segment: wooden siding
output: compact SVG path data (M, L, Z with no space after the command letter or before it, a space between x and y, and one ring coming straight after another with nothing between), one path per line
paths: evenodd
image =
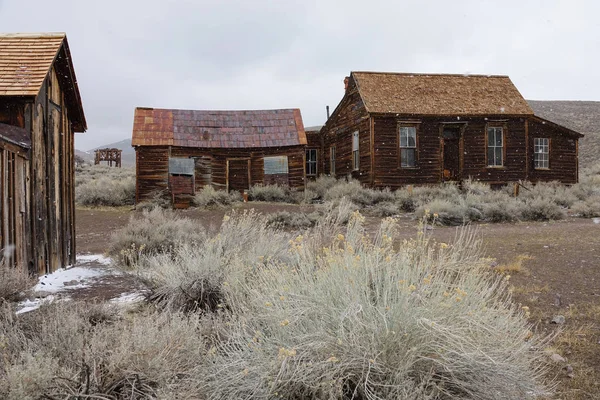
M0 119L5 122L25 129L31 137L31 147L26 158L11 156L7 144L3 142L3 168L2 191L14 190L14 199L9 200L16 204L12 210L7 206L3 208L2 219L3 227L10 225L12 220L16 224L14 234L10 235L3 234L2 245L16 244L17 255L12 264L40 274L52 272L59 268L74 264L76 256L75 239L74 170L74 141L72 123L67 110L64 91L56 72L52 66L42 85L40 92L34 101L4 98L0 107Z
M371 128L370 119L354 82L350 79L346 94L330 118L322 129L324 151L321 152L323 161L323 170L324 174L330 174L329 154L329 147L336 145L336 167L335 176L341 177L350 175L364 184L371 184L372 180L371 159ZM354 172L352 162L352 134L359 130L359 170Z
M417 135L416 166L408 168L401 168L399 158L399 124L408 118L382 117L374 117L374 141L375 163L374 186L379 188L388 187L395 189L407 184L427 184L436 183L441 180L440 133L439 122L435 120L428 120L415 124Z
M142 201L151 197L152 193L168 190L168 178L169 156L170 151L169 147L136 147L136 202Z
M528 134L529 140L529 178L532 182L543 181L558 181L569 184L578 182L578 167L577 138L567 135L558 129L542 123L534 121L529 121L529 130ZM550 138L549 169L534 169L534 138Z
M304 158L305 146L297 146L285 148L233 149L216 149L181 147L159 147L137 146L136 151L136 172L137 176L136 191L136 201L140 202L148 198L150 193L156 190L168 190L168 157L189 158L195 158L196 191L201 189L205 184L210 184L216 189L226 190L227 184L227 161L234 159L250 159L250 175L251 185L264 183L264 172L263 157L272 156L288 156L288 180L290 188L303 189L305 185Z

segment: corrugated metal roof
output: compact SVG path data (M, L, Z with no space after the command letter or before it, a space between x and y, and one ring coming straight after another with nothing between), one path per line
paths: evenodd
M136 108L134 116L134 123L132 139L132 146L155 146L168 145L186 147L211 148L249 148L294 146L307 144L300 109L264 110L223 111L152 109L148 108Z
M76 132L84 132L87 128L78 86L65 33L17 33L15 34L0 34L0 96L37 96L50 69L55 61L57 65L57 74L65 95L71 121Z
M463 116L470 115L533 115L533 111L511 81L508 76L428 74L388 73L378 72L351 72L356 83L360 94L368 111L372 113L387 113L417 115Z
M31 148L31 141L29 135L26 130L21 128L6 124L0 123L0 140L4 140L10 143L17 145L22 148L27 149Z

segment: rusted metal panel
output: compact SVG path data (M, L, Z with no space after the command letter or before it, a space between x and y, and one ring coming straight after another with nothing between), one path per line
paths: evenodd
M300 111L296 109L229 111L183 110L136 108L134 116L134 124L132 138L132 146L158 146L171 145L179 147L202 148L226 148L230 149L249 148L284 147L306 144L306 137Z
M194 176L195 170L195 163L193 159L189 158L173 158L173 157L169 159L169 172L170 174Z

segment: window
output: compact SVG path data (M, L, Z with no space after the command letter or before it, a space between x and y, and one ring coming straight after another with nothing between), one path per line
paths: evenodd
M336 148L335 146L331 146L330 149L330 175L334 176L335 174L336 153Z
M353 170L358 170L359 168L359 131L355 131L353 134L352 149L352 160Z
M400 167L416 167L416 127L411 127L405 126L399 128L400 144Z
M503 127L489 127L487 130L487 163L489 167L498 167L503 166L503 152L504 148L503 135Z
M549 138L534 138L534 168L539 169L549 169Z
M264 157L264 175L271 175L288 174L288 160L287 156L275 156L271 157Z
M306 152L306 175L315 176L317 175L317 149L307 149Z

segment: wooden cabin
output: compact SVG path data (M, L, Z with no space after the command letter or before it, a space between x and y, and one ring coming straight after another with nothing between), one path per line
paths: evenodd
M541 181L554 180L569 184L578 182L578 139L583 136L577 132L534 115L533 111L507 76L419 74L366 72L353 72L345 80L345 92L341 101L321 130L323 145L323 173L338 176L351 176L368 186L397 188L407 184L432 184L447 181L458 181L469 178L493 184L503 184L520 180Z
M0 244L3 250L3 267L11 266L28 269L32 273L44 274L75 263L74 147L74 132L85 132L86 122L67 40L65 33L52 34L0 34L0 183L1 198L0 207Z
M135 108L132 144L136 151L136 202L144 201L157 192L169 192L175 208L186 208L195 192L207 185L222 190L242 192L257 184L279 184L298 189L305 188L305 147L307 141L300 110L295 109L240 111L212 111Z

